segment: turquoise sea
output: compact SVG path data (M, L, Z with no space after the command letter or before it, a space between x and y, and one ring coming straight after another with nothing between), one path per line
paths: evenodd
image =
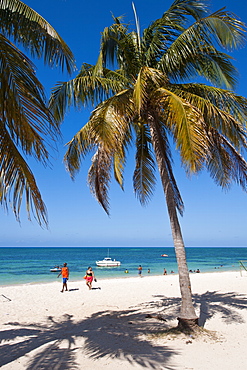
M49 269L57 265L61 265L66 261L70 269L70 280L80 280L83 276L88 266L92 266L97 278L127 278L131 276L137 276L137 267L141 264L143 268L143 276L147 275L147 270L150 269L150 275L162 275L165 267L169 275L172 269L177 274L177 268L174 247L113 247L109 248L103 247L0 247L0 261L1 265L0 274L0 285L10 285L27 283L50 282L57 280L57 273L51 273ZM193 271L199 268L201 272L213 272L220 271L239 270L239 261L243 260L247 261L247 247L187 247L186 250L188 269ZM120 267L108 268L97 267L95 261L100 260L109 255L111 257L122 262ZM167 254L169 257L162 257L161 254ZM124 273L127 268L129 273Z

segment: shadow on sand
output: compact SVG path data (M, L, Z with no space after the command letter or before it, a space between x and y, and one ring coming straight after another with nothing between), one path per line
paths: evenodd
M0 367L29 354L30 358L25 370L47 369L56 365L55 369L80 369L82 365L77 363L77 352L92 359L108 358L125 360L133 365L138 364L144 368L159 369L163 367L167 369L176 369L169 366L169 361L173 355L179 354L165 345L159 346L146 339L145 335L168 329L167 324L156 320L149 320L145 318L147 312L158 312L163 314L167 321L175 319L179 312L180 298L170 298L161 295L154 296L154 300L124 311L110 311L98 312L78 322L73 320L73 316L66 314L57 321L51 316L47 317L47 321L43 324L7 323L9 329L0 332ZM216 313L220 313L222 317L227 323L236 322L242 323L243 319L238 311L247 308L247 300L246 296L233 293L206 292L205 294L193 296L196 308L200 311L199 325L204 326L205 322Z

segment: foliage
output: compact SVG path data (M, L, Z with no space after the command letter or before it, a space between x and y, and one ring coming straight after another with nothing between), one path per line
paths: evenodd
M0 74L1 78L0 87L0 175L0 203L7 209L10 203L18 221L23 195L26 199L26 207L29 219L33 213L40 225L47 225L47 212L33 174L23 156L32 156L44 164L48 163L49 154L47 148L48 141L53 142L59 133L59 125L48 108L42 84L37 80L33 63L17 46L22 46L30 53L32 57L43 58L45 63L51 67L59 66L71 73L74 67L73 55L66 44L48 22L32 9L19 0L0 0Z

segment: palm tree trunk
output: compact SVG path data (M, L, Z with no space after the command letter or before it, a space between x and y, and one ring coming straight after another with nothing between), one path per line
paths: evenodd
M174 194L166 164L166 159L164 155L164 147L161 135L153 117L149 117L149 124L153 146L164 191L169 215L172 234L178 267L180 289L181 295L181 302L180 315L178 318L178 327L182 329L192 329L199 324L192 301L192 296L190 279L186 259L185 247L177 214L176 203L175 204Z

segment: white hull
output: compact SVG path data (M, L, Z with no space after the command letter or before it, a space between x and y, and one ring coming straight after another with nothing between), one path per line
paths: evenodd
M112 260L111 258L107 257L108 258L104 258L104 260L96 261L96 265L99 267L116 267L121 265L121 262L120 261Z
M62 270L59 268L54 268L50 269L50 272L59 272Z

